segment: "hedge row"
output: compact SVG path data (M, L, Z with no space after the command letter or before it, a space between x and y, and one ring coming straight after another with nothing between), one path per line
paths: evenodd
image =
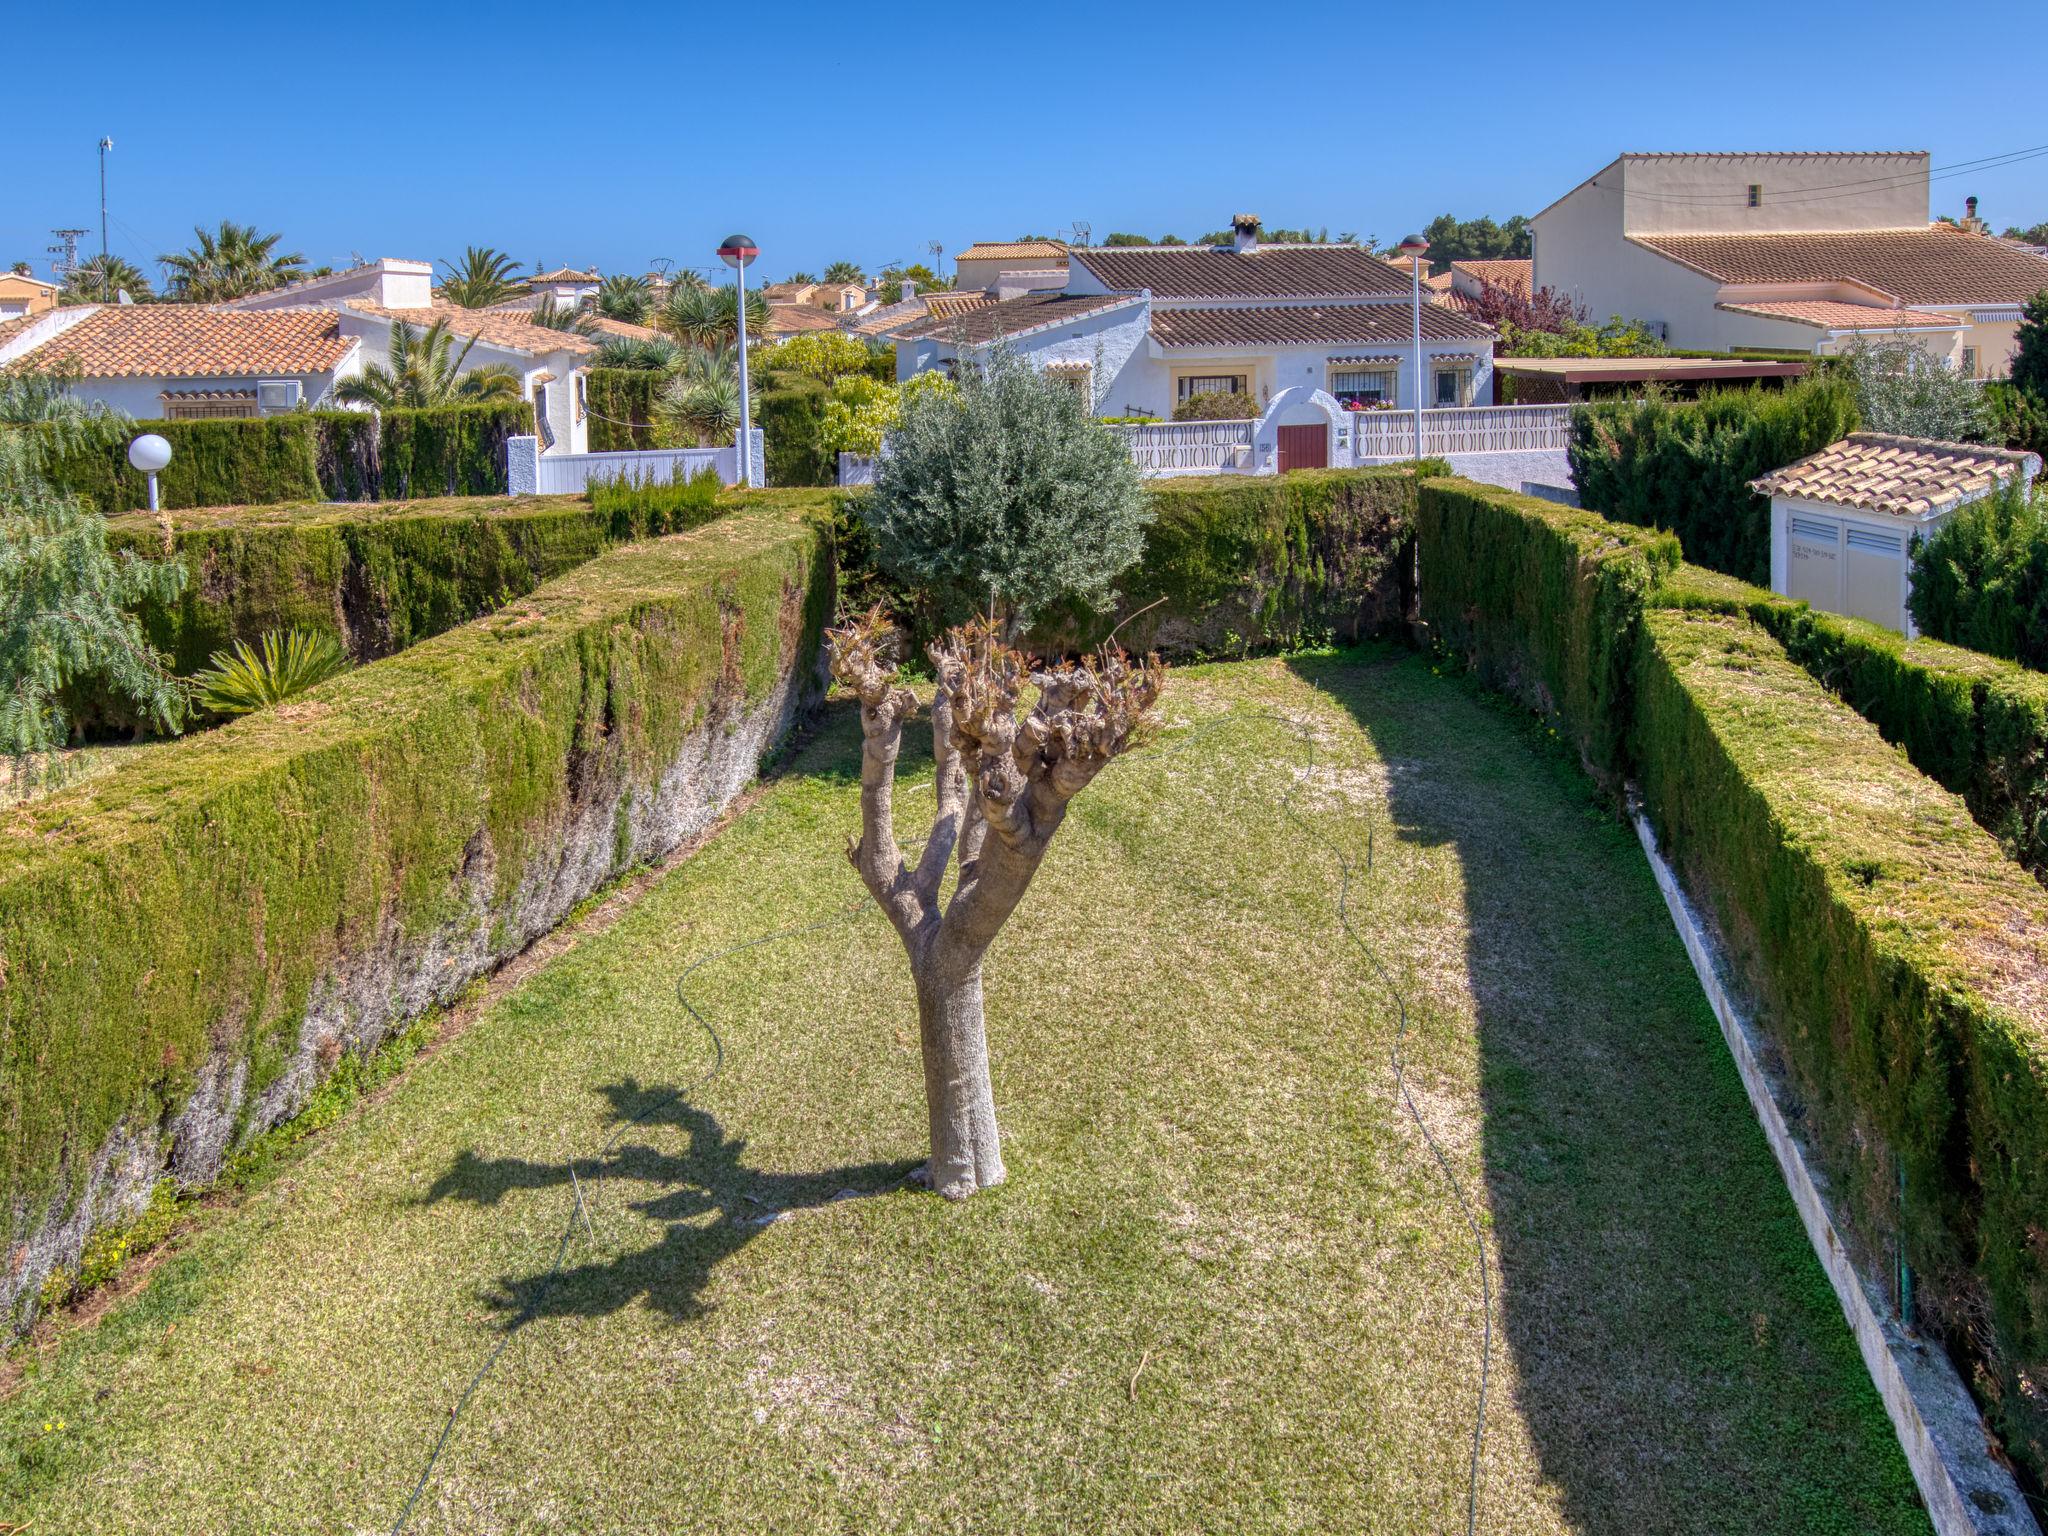
M421 410L300 412L255 419L137 422L135 428L164 436L173 448L171 463L159 476L160 504L174 508L392 499L415 496L502 494L507 489L505 440L533 432L532 407L528 402L512 401ZM146 479L127 463L125 443L49 456L48 466L52 480L111 515L147 505Z
M813 510L772 502L684 535L620 548L529 594L515 606L321 685L287 706L135 754L113 772L15 810L0 837L0 1161L11 1261L0 1265L0 1310L19 1314L53 1266L75 1264L78 1244L168 1163L182 1178L204 1179L237 1140L290 1115L342 1052L363 1049L528 943L608 876L672 846L743 785L806 688L832 596L829 534Z
M1770 1039L1793 1071L1812 1144L1839 1191L1839 1213L1875 1273L1884 1273L1900 1242L1918 1274L1923 1315L1957 1350L2006 1443L2038 1476L2048 1469L2048 1420L2030 1385L2048 1366L2048 1022L2048 891L2005 854L1940 777L2013 816L2039 815L2044 698L2017 669L1822 614L1677 562L1672 539L1483 486L1425 481L1417 510L1422 613L1435 637L1472 657L1487 677L1558 721L1605 784L1633 776L1661 836L1740 964Z
M1412 600L1413 528L1419 474L1443 472L1441 460L1420 465L1293 473L1286 476L1190 478L1147 483L1154 511L1140 560L1120 581L1121 600L1111 614L1070 607L1043 615L1025 642L1043 653L1081 651L1099 644L1114 628L1122 645L1184 659L1290 648L1395 629L1405 622ZM837 522L842 605L861 608L878 601L907 616L902 594L874 569L871 544L861 514L866 493L848 492Z
M1606 521L1596 514L1459 480L1435 479L1422 482L1416 515L1421 617L1432 641L1464 657L1485 680L1560 723L1595 777L1612 786L1624 768L1635 636L1644 599L1660 577L1677 567L1680 547L1673 536Z
M659 447L653 425L653 405L667 381L667 375L655 369L592 368L586 375L589 447L594 453Z
M1883 626L1810 608L1804 603L1687 565L1660 586L1655 600L1662 605L1741 615L1759 624L1804 668L1903 750L1919 769L1962 797L1974 816L2021 864L2048 879L2048 675L1931 639L1910 640Z
M1820 449L1854 431L1858 421L1853 388L1839 375L1807 376L1781 390L1758 388L1714 392L1687 404L1658 399L1583 404L1573 410L1568 460L1583 505L1619 522L1674 530L1692 561L1751 582L1768 582L1770 550L1768 500L1748 490L1747 481Z
M2048 892L2003 855L1957 799L1915 769L1760 629L1730 616L1651 608L1639 629L1633 768L1661 839L1713 917L1764 1007L1763 1020L1799 1091L1809 1140L1818 1148L1869 1273L1886 1274L1900 1242L1917 1276L1922 1315L1963 1355L2000 1437L2037 1474L2048 1465L2048 1415L2029 1385L2048 1364L2048 1258L2042 1236L2048 1182Z

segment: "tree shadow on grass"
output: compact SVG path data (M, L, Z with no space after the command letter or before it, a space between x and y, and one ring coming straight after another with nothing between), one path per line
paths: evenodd
M626 1079L599 1089L612 1105L611 1120L629 1135L666 1129L686 1135L687 1146L672 1152L639 1140L624 1141L607 1154L551 1164L516 1158L482 1158L466 1148L426 1193L425 1204L451 1198L493 1207L513 1192L561 1188L578 1197L595 1226L618 1201L661 1226L661 1237L653 1244L497 1282L485 1299L515 1329L540 1318L607 1316L639 1301L676 1321L703 1315L703 1296L716 1266L778 1221L839 1201L898 1189L917 1164L912 1160L854 1165L811 1173L777 1173L745 1165L746 1139L728 1135L711 1113L689 1103L677 1089ZM588 1231L578 1219L567 1253L589 1242Z
M1470 1000L1478 1059L1477 1170L1464 1192L1482 1211L1499 1279L1493 1318L1493 1360L1513 1367L1514 1393L1489 1399L1489 1437L1500 1415L1517 1417L1572 1529L1603 1536L1659 1532L1925 1532L1909 1476L1633 836L1595 796L1586 777L1515 705L1430 673L1420 658L1388 668L1341 658L1299 658L1292 669L1353 716L1388 766L1386 815L1402 847L1449 844L1458 864L1463 990ZM1374 944L1381 874L1357 875L1351 899L1362 938ZM1393 966L1414 1017L1442 1016L1427 977ZM1411 1084L1430 1087L1432 1048L1412 1036L1407 1050ZM1478 1275L1472 1274L1473 1370L1466 1416L1477 1399Z

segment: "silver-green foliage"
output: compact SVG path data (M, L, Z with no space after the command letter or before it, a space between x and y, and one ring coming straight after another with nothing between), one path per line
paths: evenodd
M1102 612L1114 603L1116 578L1138 560L1153 511L1120 435L1094 422L1077 392L1037 371L1008 347L999 345L977 366L964 367L955 392L906 392L901 423L890 436L865 513L881 571L913 592L929 619L948 625L987 611L1014 627L1060 603L1077 601Z
M96 446L114 451L133 425L124 415L77 403L60 377L0 375L0 751L10 759L17 793L58 775L69 726L62 696L67 683L93 679L133 704L142 719L167 732L177 729L185 713L182 694L132 614L138 603L174 603L186 581L185 567L175 559L151 560L108 549L104 520L84 499L58 490L44 474L46 461Z
M1941 441L1982 442L1990 435L1991 420L1981 384L1935 358L1903 332L1874 341L1859 337L1842 353L1842 365L1853 380L1862 430Z

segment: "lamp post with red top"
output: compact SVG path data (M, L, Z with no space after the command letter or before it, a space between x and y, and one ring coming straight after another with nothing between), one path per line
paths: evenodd
M737 444L740 485L751 488L755 483L751 459L751 435L745 269L759 255L758 248L750 237L736 234L725 238L718 250L718 256L736 272L736 327L738 332L740 401L741 417Z

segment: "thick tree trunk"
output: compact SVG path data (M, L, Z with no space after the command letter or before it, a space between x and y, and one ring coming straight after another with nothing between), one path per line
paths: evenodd
M989 1073L979 956L967 963L945 956L943 944L914 966L929 1117L930 1153L924 1180L933 1191L951 1199L962 1199L1001 1182L1005 1176Z

